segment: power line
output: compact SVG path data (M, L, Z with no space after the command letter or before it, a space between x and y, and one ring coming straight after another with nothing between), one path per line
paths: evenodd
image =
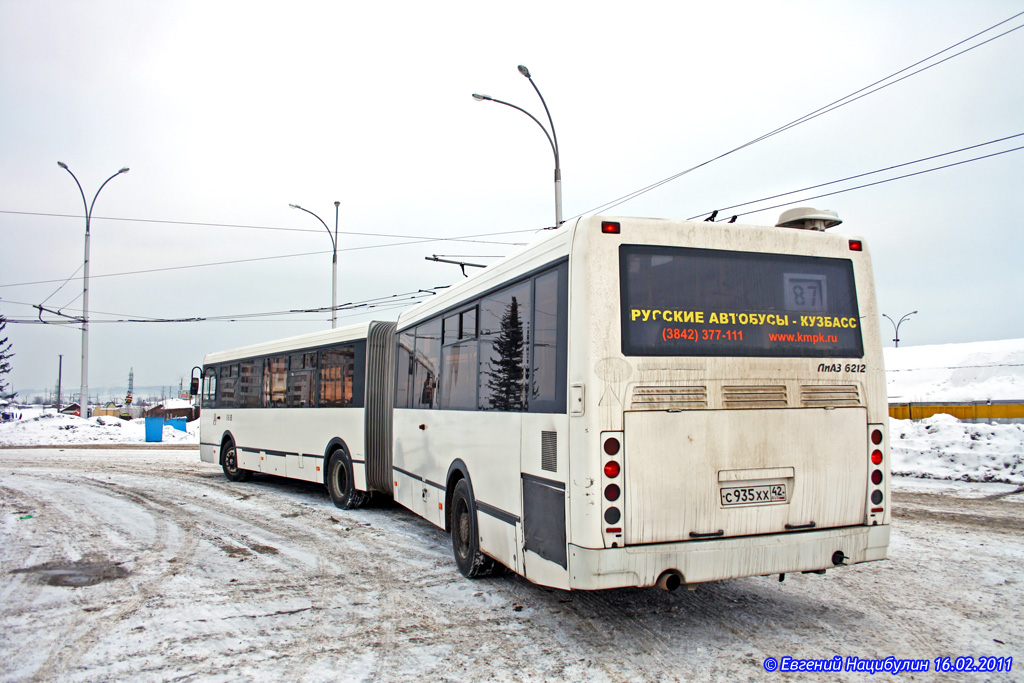
M125 272L90 275L90 279L114 277L189 269L243 263L255 262L327 254L333 253L326 250L321 251L263 257L197 264L130 271ZM0 288L25 286L60 282L59 278L47 280L0 285Z
M899 180L976 161L981 160L1024 149L1022 146L993 153L916 172L844 189L803 198L736 214L736 216L742 216L778 208L796 203L801 203L821 198L835 195Z
M333 251L320 251L233 260L138 270L104 274L90 275L91 279L143 274L244 263L329 254ZM471 240L444 238L417 238L404 242L344 248L337 250L341 252L349 252L443 241L473 241ZM0 288L24 286L61 282L60 278L47 280L5 284L0 284ZM491 233L495 234L509 234L525 232L537 232L532 229L523 231L512 231L504 233ZM504 246L521 246L522 243L490 243L495 244L500 244Z
M116 217L93 216L91 220L101 220L161 224L201 227L215 227L292 232L301 233L315 233L320 234L319 230L255 225L180 221L140 218ZM494 242L475 238L526 233L537 231L533 229L523 230L507 231L446 238L423 238L419 236L361 232L339 230L338 235L377 237L383 237L391 239L421 239L427 241L449 241L507 245L515 246L519 243ZM5 210L0 210L0 214L69 218L82 219L81 215L43 212L36 212Z
M144 316L135 316L99 311L92 312L104 315L121 315L119 319L102 319L90 318L90 324L117 323L184 323L207 322L232 322L247 321L276 316L285 316L329 312L333 310L331 306L252 313L226 314L208 316L193 316L181 318L164 318ZM436 294L438 290L446 289L449 285L444 285L416 291L371 298L358 302L351 302L338 305L335 310L360 312L364 310L390 310L396 308L404 308L412 303ZM76 325L81 323L80 319L49 321L32 318L12 319L8 317L8 322L26 324ZM36 306L19 302L10 301L7 303Z
M775 199L789 195L852 180L911 165L951 155L1008 140L1024 136L1024 132L990 141L938 154L864 173L857 174L840 179L814 185L786 192L717 209L720 214L733 209L764 201ZM693 220L708 215L712 211L705 211L692 216L687 220ZM983 159L988 157L979 157L968 161ZM758 209L761 211L766 209Z
M571 218L613 208L711 163L787 130L837 109L940 64L1024 27L1024 24L1016 27L896 80L876 88L875 86L885 82L904 72L928 61L1024 14L1020 12L921 60L857 90L831 103L817 109L773 130L728 151L662 180L576 215Z
M77 266L79 267L52 293L45 299L40 304L44 304L50 299L54 296L76 276L78 272L82 270L85 264ZM71 301L77 300L77 297ZM79 296L83 296L80 293Z

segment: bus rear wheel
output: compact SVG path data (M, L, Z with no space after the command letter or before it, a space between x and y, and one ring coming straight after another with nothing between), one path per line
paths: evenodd
M227 479L234 482L244 482L249 480L252 476L252 472L248 470L240 469L237 463L237 454L235 444L229 441L224 447L222 451L222 469Z
M329 462L326 480L328 490L335 506L342 509L355 509L363 506L368 501L369 493L355 489L354 484L351 461L343 450L339 450L334 453Z
M467 578L491 576L497 572L501 566L493 559L480 552L476 513L469 487L465 479L461 479L455 486L451 503L451 535L454 558L461 573Z

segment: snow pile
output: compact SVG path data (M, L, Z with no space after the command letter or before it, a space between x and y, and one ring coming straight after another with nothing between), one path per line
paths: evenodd
M1024 424L983 424L963 423L948 415L939 414L927 419L918 421L890 419L892 474L937 479L953 479L967 481L989 481L1019 484L1024 484Z
M893 348L884 348L884 359L887 377L887 391L890 403L980 401L990 400L1007 401L1024 400L1024 338L999 341Z
M0 424L0 446L54 446L96 444L137 444L145 442L145 422L143 418L127 421L116 417L100 416L87 419L71 415L64 415L51 412L41 413L33 410L31 418L27 410L23 419ZM194 421L186 425L188 432L183 432L168 425L163 426L162 442L167 443L199 443L199 421Z

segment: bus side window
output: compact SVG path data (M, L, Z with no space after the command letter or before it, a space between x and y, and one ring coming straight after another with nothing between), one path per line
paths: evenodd
M395 408L410 408L411 386L415 368L412 364L415 343L414 328L399 333L396 359Z
M321 350L320 355L320 407L347 407L353 404L355 348L351 345L347 345Z
M416 342L414 358L415 368L413 391L413 408L428 409L438 407L437 395L440 361L442 321L438 319L419 325L416 329Z
M440 405L441 409L452 409L475 410L477 405L478 365L478 346L476 338L476 310L475 306L444 319L444 342L441 359L441 390Z
M216 369L212 367L207 367L204 372L202 397L201 398L203 407L216 408L216 398L217 378Z
M238 373L238 364L221 365L218 371L219 375L219 394L217 398L217 408L233 408L237 406Z
M530 410L534 412L565 412L567 341L566 289L567 281L567 269L563 266L536 278L534 292L532 355L529 379L530 389Z
M531 282L527 281L483 298L480 303L478 325L480 343L479 378L480 393L478 406L479 410L524 411L528 408L527 386L529 371L529 350L531 311Z
M264 368L263 406L276 408L285 406L288 357L281 357L273 357L265 359Z
M314 407L316 403L316 379L315 374L317 366L317 356L316 352L290 354L289 362L286 407Z
M239 370L239 387L237 408L261 408L260 402L261 392L261 374L262 364L254 360L247 360L240 363Z

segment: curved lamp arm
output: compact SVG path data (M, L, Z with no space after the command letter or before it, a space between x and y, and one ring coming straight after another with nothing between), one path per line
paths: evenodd
M556 168L559 164L559 157L556 143L540 121L526 110L518 106L492 97L487 95L473 93L472 97L479 101L490 101L508 106L521 112L529 117L541 128L549 142L555 158Z

